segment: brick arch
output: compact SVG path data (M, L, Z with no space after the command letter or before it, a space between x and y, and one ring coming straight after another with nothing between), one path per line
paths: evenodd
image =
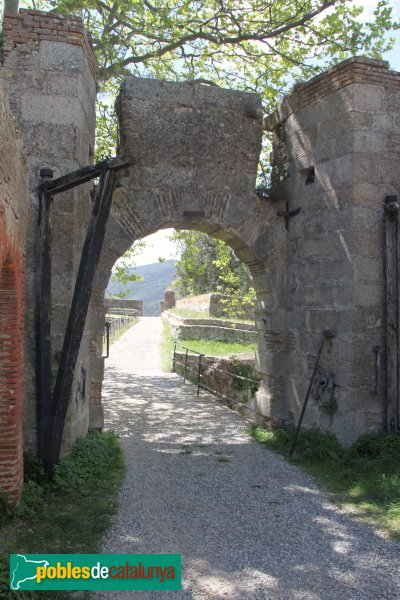
M18 502L21 493L23 482L23 329L24 318L23 295L23 283L21 262L17 254L10 252L1 264L0 273L0 421L0 492L7 493L11 501Z

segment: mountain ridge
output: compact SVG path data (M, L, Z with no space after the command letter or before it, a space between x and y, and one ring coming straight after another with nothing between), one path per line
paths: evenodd
M168 260L163 262L152 263L135 267L128 269L128 273L143 276L145 280L134 282L128 282L125 284L110 280L106 289L105 297L109 298L113 296L118 296L121 292L126 294L123 298L128 299L143 300L143 314L146 316L155 316L159 315L159 303L163 298L164 292L172 283L176 277L176 267L177 261L173 260Z

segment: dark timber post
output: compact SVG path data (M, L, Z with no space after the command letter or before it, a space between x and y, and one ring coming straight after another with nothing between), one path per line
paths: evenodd
M45 177L50 178L50 171L45 169L41 172L42 181L39 186L40 209L39 214L39 229L36 290L36 344L39 444L39 453L45 467L49 468L58 461L66 415L73 381L73 377L89 305L93 282L103 243L115 184L117 170L130 165L123 157L117 157L81 169L52 181L43 181ZM81 257L58 369L53 396L51 396L51 341L50 336L51 306L51 205L53 197L57 194L82 184L100 176L93 202L91 217Z
M175 372L176 372L176 353L177 343L175 340L174 345L173 355L172 366L172 371Z
M39 196L39 237L37 247L37 273L35 294L36 328L36 384L37 406L38 450L39 459L43 459L45 442L51 407L51 363L50 318L51 310L51 275L52 257L51 252L52 234L51 210L53 198L50 193L42 192ZM52 180L53 172L49 169L41 169L40 174L41 182Z
M398 296L397 273L397 238L398 216L399 206L397 202L397 196L386 196L385 202L386 224L385 247L386 277L386 313L387 335L387 406L386 423L388 432L398 431L398 327Z
M202 357L205 356L201 354L199 355L198 368L198 372L197 391L197 395L198 397L200 393L201 379L201 375Z
M50 430L49 443L45 450L44 462L47 467L56 463L59 457L65 420L73 379L76 362L78 355L90 300L94 275L96 270L104 238L116 176L115 171L105 171L101 175L94 201L92 216L84 246L80 263L62 350L54 392Z

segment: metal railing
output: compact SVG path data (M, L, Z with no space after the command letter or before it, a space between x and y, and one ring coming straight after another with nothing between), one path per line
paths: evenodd
M188 347L182 345L175 341L172 362L173 371L180 375L176 367L182 367L183 383L188 379L197 386L197 396L200 396L200 388L230 403L235 406L241 406L258 416L263 416L259 412L249 407L246 403L231 397L205 384L204 381L205 370L209 371L211 369L215 372L223 373L228 375L233 379L243 381L252 384L248 387L259 387L261 380L252 379L220 368L212 364L203 362L205 355ZM185 351L184 363L177 360L177 348L179 347ZM197 355L197 360L191 367L190 355ZM194 374L193 381L190 379L189 374Z
M110 353L110 340L119 333L135 323L138 317L137 314L113 315L107 314L106 317L105 327L103 337L103 348L106 347L106 353L102 358L108 358Z

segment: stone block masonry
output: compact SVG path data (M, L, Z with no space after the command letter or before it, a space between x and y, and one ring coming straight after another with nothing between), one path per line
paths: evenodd
M82 48L88 61L89 67L94 80L97 76L97 66L90 41L82 22L82 18L34 10L20 9L18 13L8 13L4 14L3 29L4 40L3 51L5 59L16 49L26 50L26 45L36 45L42 41L48 41L78 46ZM48 61L53 60L50 55Z
M273 355L282 357L282 369L275 374L286 380L286 412L277 415L296 422L306 390L321 331L326 328L335 329L336 336L323 353L323 369L334 375L337 410L333 415L324 414L318 401L311 402L306 412L306 423L333 430L344 444L355 440L360 434L383 430L385 426L386 385L385 372L386 355L385 302L384 200L386 195L400 195L400 179L398 165L400 157L400 74L389 70L388 63L362 58L352 58L334 67L327 72L298 87L266 121L266 128L273 132L275 141L273 156L274 166L287 174L280 192L290 209L301 208L301 212L290 221L287 237L287 260L284 322L296 341L296 352L288 353L285 339L273 334L274 325L268 323L263 347L259 354L259 368L264 373ZM377 345L383 351L377 394L375 390L376 366L374 349Z
M174 339L182 340L212 340L242 344L247 344L256 343L257 339L257 333L253 324L239 323L224 320L201 318L192 319L183 317L165 310L163 313L163 319L171 326Z
M28 221L26 276L26 337L25 390L27 401L24 422L24 441L26 449L36 452L35 349L34 336L35 304L34 293L38 205L37 192L40 168L47 167L52 169L56 178L93 162L96 89L96 66L93 51L80 19L32 10L20 10L18 14L5 14L3 26L4 53L2 70L12 111L17 120L28 158L30 193ZM91 209L90 188L86 185L56 196L53 207L52 327L52 372L56 371L82 246ZM63 440L63 452L67 452L76 437L87 432L89 417L91 320L90 313L75 373L75 377Z
M176 302L176 307L196 311L208 313L210 317L221 317L226 316L227 310L227 303L230 298L229 296L217 293L208 293L195 296L190 296L179 298ZM243 313L243 318L250 319L254 318L254 304L248 304L242 307Z
M24 308L24 295L26 230L28 210L28 173L25 156L19 139L19 135L6 98L3 84L0 78L0 130L1 134L0 155L0 493L7 493L12 501L18 501L22 490L23 478L23 409L24 325L25 321Z
M164 227L200 230L228 243L250 270L257 296L255 313L258 344L256 366L263 379L251 408L273 422L297 423L323 328L335 329L336 337L325 347L321 362L325 372L334 376L337 411L328 414L315 396L309 403L305 422L334 432L344 444L351 444L360 434L385 430L386 375L385 328L384 197L400 194L400 76L380 61L352 58L296 89L277 111L264 122L259 96L202 85L182 84L130 77L124 80L117 103L120 145L118 151L132 161L132 166L119 175L75 375L62 446L66 453L77 436L85 434L89 425L102 428L101 384L103 379L102 339L104 326L104 295L113 265L132 243ZM4 16L4 57L0 75L28 157L29 201L25 207L27 175L2 87L0 96L2 145L0 149L0 318L1 322L0 375L0 441L0 489L5 489L4 470L10 490L17 499L22 479L21 457L23 283L25 290L24 444L27 449L36 450L36 429L34 315L35 263L38 209L37 188L40 168L51 167L56 178L93 162L96 88L96 67L92 48L79 19L23 9L17 14ZM88 185L59 196L54 200L52 294L52 366L56 371L78 265L92 205ZM264 127L274 136L273 164L283 179L272 202L255 193L257 167ZM383 350L377 393L375 389L375 346ZM285 220L283 212L301 208L297 215ZM172 305L172 296L164 299L165 309Z

